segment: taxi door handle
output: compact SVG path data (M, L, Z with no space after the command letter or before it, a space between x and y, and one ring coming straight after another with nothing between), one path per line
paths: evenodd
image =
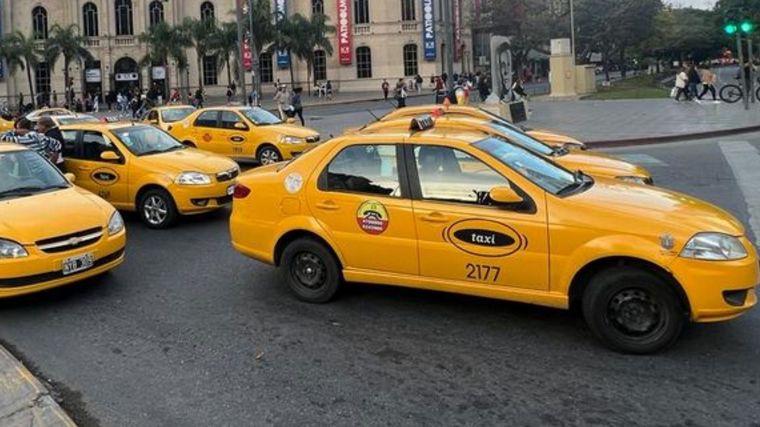
M316 207L323 210L331 211L335 211L341 208L332 200L328 200L316 204Z
M93 169L91 167L83 166L78 166L77 169L81 171L89 171Z
M447 217L442 214L437 212L433 212L433 213L421 216L420 219L427 222L436 223L445 223L449 221Z

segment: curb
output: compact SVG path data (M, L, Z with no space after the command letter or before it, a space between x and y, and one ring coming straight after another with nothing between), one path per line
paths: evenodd
M599 148L605 148L624 147L638 145L648 145L691 140L713 138L748 133L760 131L760 125L746 127L686 134L659 136L636 138L613 140L609 140L589 141L584 143L590 147Z
M51 396L49 391L42 384L23 364L4 348L0 345L0 425L7 427L35 426L48 427L76 427L76 425Z

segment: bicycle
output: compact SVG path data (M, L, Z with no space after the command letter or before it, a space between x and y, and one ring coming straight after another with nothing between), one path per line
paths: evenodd
M735 103L743 99L744 91L740 83L735 84L729 84L725 85L720 89L719 96L722 101L731 104ZM760 99L760 78L758 78L758 87L755 93L756 99Z

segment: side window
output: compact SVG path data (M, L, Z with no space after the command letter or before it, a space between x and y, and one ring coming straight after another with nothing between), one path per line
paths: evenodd
M105 151L115 151L115 150L111 142L99 132L84 132L82 140L82 153L81 158L84 160L97 161L104 162L100 158L101 153Z
M320 183L320 190L330 191L351 192L380 195L392 197L401 197L400 184L397 163L396 145L356 145L345 148L331 161L326 170Z
M422 195L424 199L456 202L472 204L489 205L490 201L488 195L492 188L500 186L510 186L509 181L480 160L462 151L447 147L435 146L417 146L414 150L415 157Z
M151 110L146 118L150 121L158 121L158 112L155 110Z
M64 142L63 145L62 154L64 158L78 158L76 147L76 140L80 132L76 131L67 130L62 132Z
M243 123L240 117L237 113L230 111L223 111L221 114L221 127L228 129L234 129L236 123Z
M214 128L217 127L217 123L218 111L207 111L200 114L196 119L194 125L202 127L210 127Z

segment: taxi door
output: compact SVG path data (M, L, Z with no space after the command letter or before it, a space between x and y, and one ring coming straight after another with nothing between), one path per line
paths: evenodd
M224 151L225 145L218 134L220 129L219 120L220 110L207 110L200 113L196 118L192 125L192 131L196 147L199 149L221 154L226 154Z
M321 173L315 175L316 185L311 185L307 197L311 213L317 219L343 256L345 263L344 268L416 276L418 272L416 235L411 201L405 188L406 174L400 173L399 146L389 143L352 145L337 148L319 168Z
M116 207L125 208L131 205L128 195L128 168L123 155L109 138L100 132L94 131L64 131L64 155L66 171L72 173L76 176L75 184L96 194L108 201ZM112 161L102 160L99 156L105 151L115 151L121 159Z
M409 165L411 186L414 200L413 204L419 244L420 276L428 278L449 280L483 287L549 290L548 255L548 235L544 200L532 200L510 208L489 205L487 194L492 188L500 186L517 187L494 169L477 158L476 154L449 147L430 145L405 146Z
M219 144L224 143L225 147L225 155L234 157L239 156L256 156L255 150L245 146L249 139L249 135L250 127L236 111L222 111L220 117L220 126L218 130L219 138Z

